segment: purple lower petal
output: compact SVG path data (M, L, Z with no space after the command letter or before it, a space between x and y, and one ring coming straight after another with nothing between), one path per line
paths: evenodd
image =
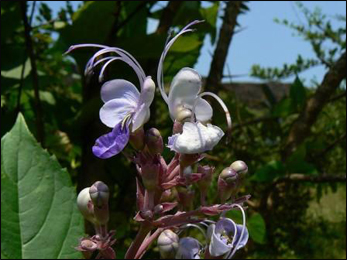
M122 151L128 142L129 138L129 131L128 124L125 124L123 128L122 127L122 123L118 123L111 132L102 136L97 139L95 144L92 149L94 155L102 159L106 159L118 154Z

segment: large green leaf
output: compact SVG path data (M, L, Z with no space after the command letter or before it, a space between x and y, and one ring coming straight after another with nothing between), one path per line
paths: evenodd
M282 162L280 161L273 160L258 169L255 173L250 179L250 180L258 182L270 182L276 178L284 175L286 170Z
M261 244L265 243L266 235L266 227L265 222L263 218L259 213L254 213L249 219L247 225L249 232L250 236L254 242Z
M78 244L78 240L83 234L83 220L76 207L76 195L67 172L63 170L55 158L49 155L47 151L43 150L29 131L23 116L19 115L14 127L1 140L1 256L14 259L29 258L33 259L38 258L50 259L59 258L79 258L81 254L73 248Z

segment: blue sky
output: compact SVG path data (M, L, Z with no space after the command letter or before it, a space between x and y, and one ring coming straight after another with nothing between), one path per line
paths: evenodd
M275 23L274 18L285 19L295 22L306 21L299 11L294 1L250 1L248 4L250 11L240 17L239 22L244 30L235 36L230 46L227 61L228 66L232 75L242 75L234 80L237 81L260 81L248 76L253 64L259 64L266 67L282 66L283 63L290 63L295 62L298 54L308 58L315 57L310 45L299 37L293 35L293 31L286 27ZM301 1L305 6L312 10L316 7L321 8L323 12L329 16L333 16L337 14L346 15L346 1ZM205 40L201 55L195 67L201 75L207 76L210 68L211 58L215 46L211 45L208 35ZM325 71L323 67L316 67L301 74L301 77L307 81L314 79L321 82ZM65 5L65 1L44 1L56 12ZM148 31L154 31L157 25L156 21L150 21ZM75 8L81 1L71 1ZM219 30L222 22L219 18L217 25ZM165 5L165 1L161 1L160 6ZM228 74L227 66L224 74ZM203 4L208 6L208 3Z

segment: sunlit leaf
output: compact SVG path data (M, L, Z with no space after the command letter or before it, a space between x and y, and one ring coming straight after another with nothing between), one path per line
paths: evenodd
M76 197L75 190L72 186L68 173L61 168L55 157L50 156L36 141L29 131L22 115L18 115L14 128L1 139L1 255L13 259L29 258L34 259L79 258L81 254L72 247L78 244L78 240L83 234L83 220L77 209L75 201Z

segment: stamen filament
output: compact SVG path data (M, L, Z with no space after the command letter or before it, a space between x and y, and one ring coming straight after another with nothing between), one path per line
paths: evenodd
M216 99L221 106L225 113L226 117L227 125L228 125L227 132L227 144L230 140L231 136L232 125L232 121L230 115L230 113L227 107L221 98L217 95L211 92L204 92L200 94L199 95L200 98L204 96L210 96ZM197 98L192 109L192 116L196 115L195 114L195 109L197 104L198 98Z
M159 63L157 73L157 80L160 92L165 102L168 104L168 96L165 91L164 84L163 68L164 64L164 60L170 48L178 38L180 36L185 33L195 31L192 29L188 29L189 27L198 23L205 22L203 21L195 20L186 26L173 38L166 44L163 52L159 61Z
M239 207L242 213L243 221L241 234L238 242L234 248L226 257L226 259L231 259L235 253L238 247L241 242L241 241L243 238L244 233L246 228L246 218L244 210L240 205L236 204L233 205ZM236 236L237 235L233 236L236 237Z

